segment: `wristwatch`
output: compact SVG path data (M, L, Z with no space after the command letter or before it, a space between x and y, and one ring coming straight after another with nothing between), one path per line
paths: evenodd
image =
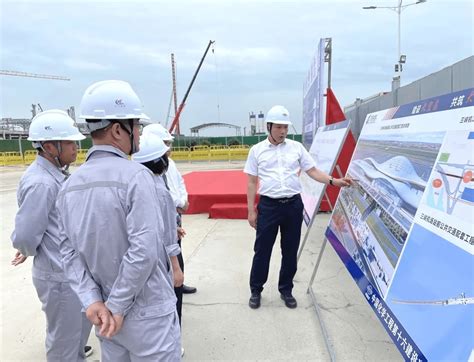
M334 185L333 180L334 180L332 175L331 177L330 175L329 183L330 185Z

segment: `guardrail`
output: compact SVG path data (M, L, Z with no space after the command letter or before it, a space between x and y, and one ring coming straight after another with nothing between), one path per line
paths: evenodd
M24 164L23 155L19 152L2 152L0 155L1 159L0 164L3 166L19 165Z
M86 155L88 151L87 149L78 149L77 151L77 155L75 163L75 165L79 165L85 162L86 158Z
M210 146L195 146L191 149L187 147L176 147L172 149L172 155L173 160L178 161L196 162L203 161L221 161L246 160L249 150L249 146L245 145L239 146ZM0 152L0 166L30 165L35 160L37 152L33 150L28 150L23 153L17 152ZM78 149L75 165L79 165L85 162L86 155L88 151L87 149Z
M37 151L35 150L28 150L24 152L23 161L24 159L24 164L27 165L31 164L36 158L37 154Z
M187 147L173 147L172 152L172 159L176 161L189 161L190 157L190 149Z

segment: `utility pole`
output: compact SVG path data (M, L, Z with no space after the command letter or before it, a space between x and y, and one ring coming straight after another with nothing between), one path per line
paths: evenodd
M400 87L401 73L403 69L403 66L406 62L406 55L401 55L401 12L409 6L416 5L421 3L425 3L427 0L419 0L415 2L403 5L403 0L397 0L398 5L394 6L365 6L362 8L366 10L383 9L388 9L394 11L397 15L398 19L397 36L397 61L394 68L395 72L392 82L392 91L394 91Z

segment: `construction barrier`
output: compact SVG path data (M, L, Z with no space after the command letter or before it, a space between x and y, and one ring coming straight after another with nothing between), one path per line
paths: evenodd
M192 151L187 147L173 147L171 156L174 161L219 161L240 160L244 160L247 158L249 150L249 146L245 145L226 146L214 145L210 147L206 146L194 146ZM30 165L36 158L37 154L37 150L26 150L23 155L19 152L0 152L0 166L21 165ZM77 166L85 162L88 149L78 149L75 164Z
M26 165L30 165L36 158L37 154L38 154L36 150L28 150L24 152L24 157L23 157L25 166Z
M171 158L176 161L189 161L190 153L190 151L188 147L173 147L171 153Z
M228 161L229 159L229 148L226 146L211 146L211 148L209 152L209 159L212 161L220 160L221 161Z
M207 146L194 146L194 148L190 153L190 161L209 161L210 159L210 148Z
M233 146L229 146L229 159L232 160L246 160L248 155L249 149L250 149L248 145L237 145Z
M78 149L77 151L77 155L75 163L77 165L79 165L85 162L87 153L89 151L86 149Z
M23 165L24 162L22 154L19 152L5 152L3 153L2 154L2 165L6 166L15 165Z

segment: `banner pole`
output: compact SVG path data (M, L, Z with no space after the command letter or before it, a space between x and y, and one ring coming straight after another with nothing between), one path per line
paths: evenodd
M317 316L324 339L327 351L328 351L331 361L334 362L336 361L334 349L329 339L329 335L324 323L316 296L312 288L312 285L314 280L321 261L324 250L327 243L327 238L325 237L323 242L319 256L312 275L310 282L308 286L307 293L310 294L311 300L316 312Z
M327 351L328 351L331 361L332 362L336 361L334 349L329 339L329 335L324 323L316 296L312 288L313 283L320 265L324 251L328 241L327 237L324 237L324 240L321 246L320 252L311 277L308 286L307 293L310 294L311 300L316 312L317 316L324 339ZM330 209L332 214L334 209L332 204L325 190L324 194L327 200ZM341 174L340 170L338 165L336 165L339 173ZM307 235L310 228L308 226ZM314 216L312 222L315 218ZM301 254L302 247L300 251Z
M314 214L307 228L303 241L300 246L299 249L297 256L297 263L299 260L301 255L307 240L309 235L309 231L310 231L315 219L316 219L316 214Z

